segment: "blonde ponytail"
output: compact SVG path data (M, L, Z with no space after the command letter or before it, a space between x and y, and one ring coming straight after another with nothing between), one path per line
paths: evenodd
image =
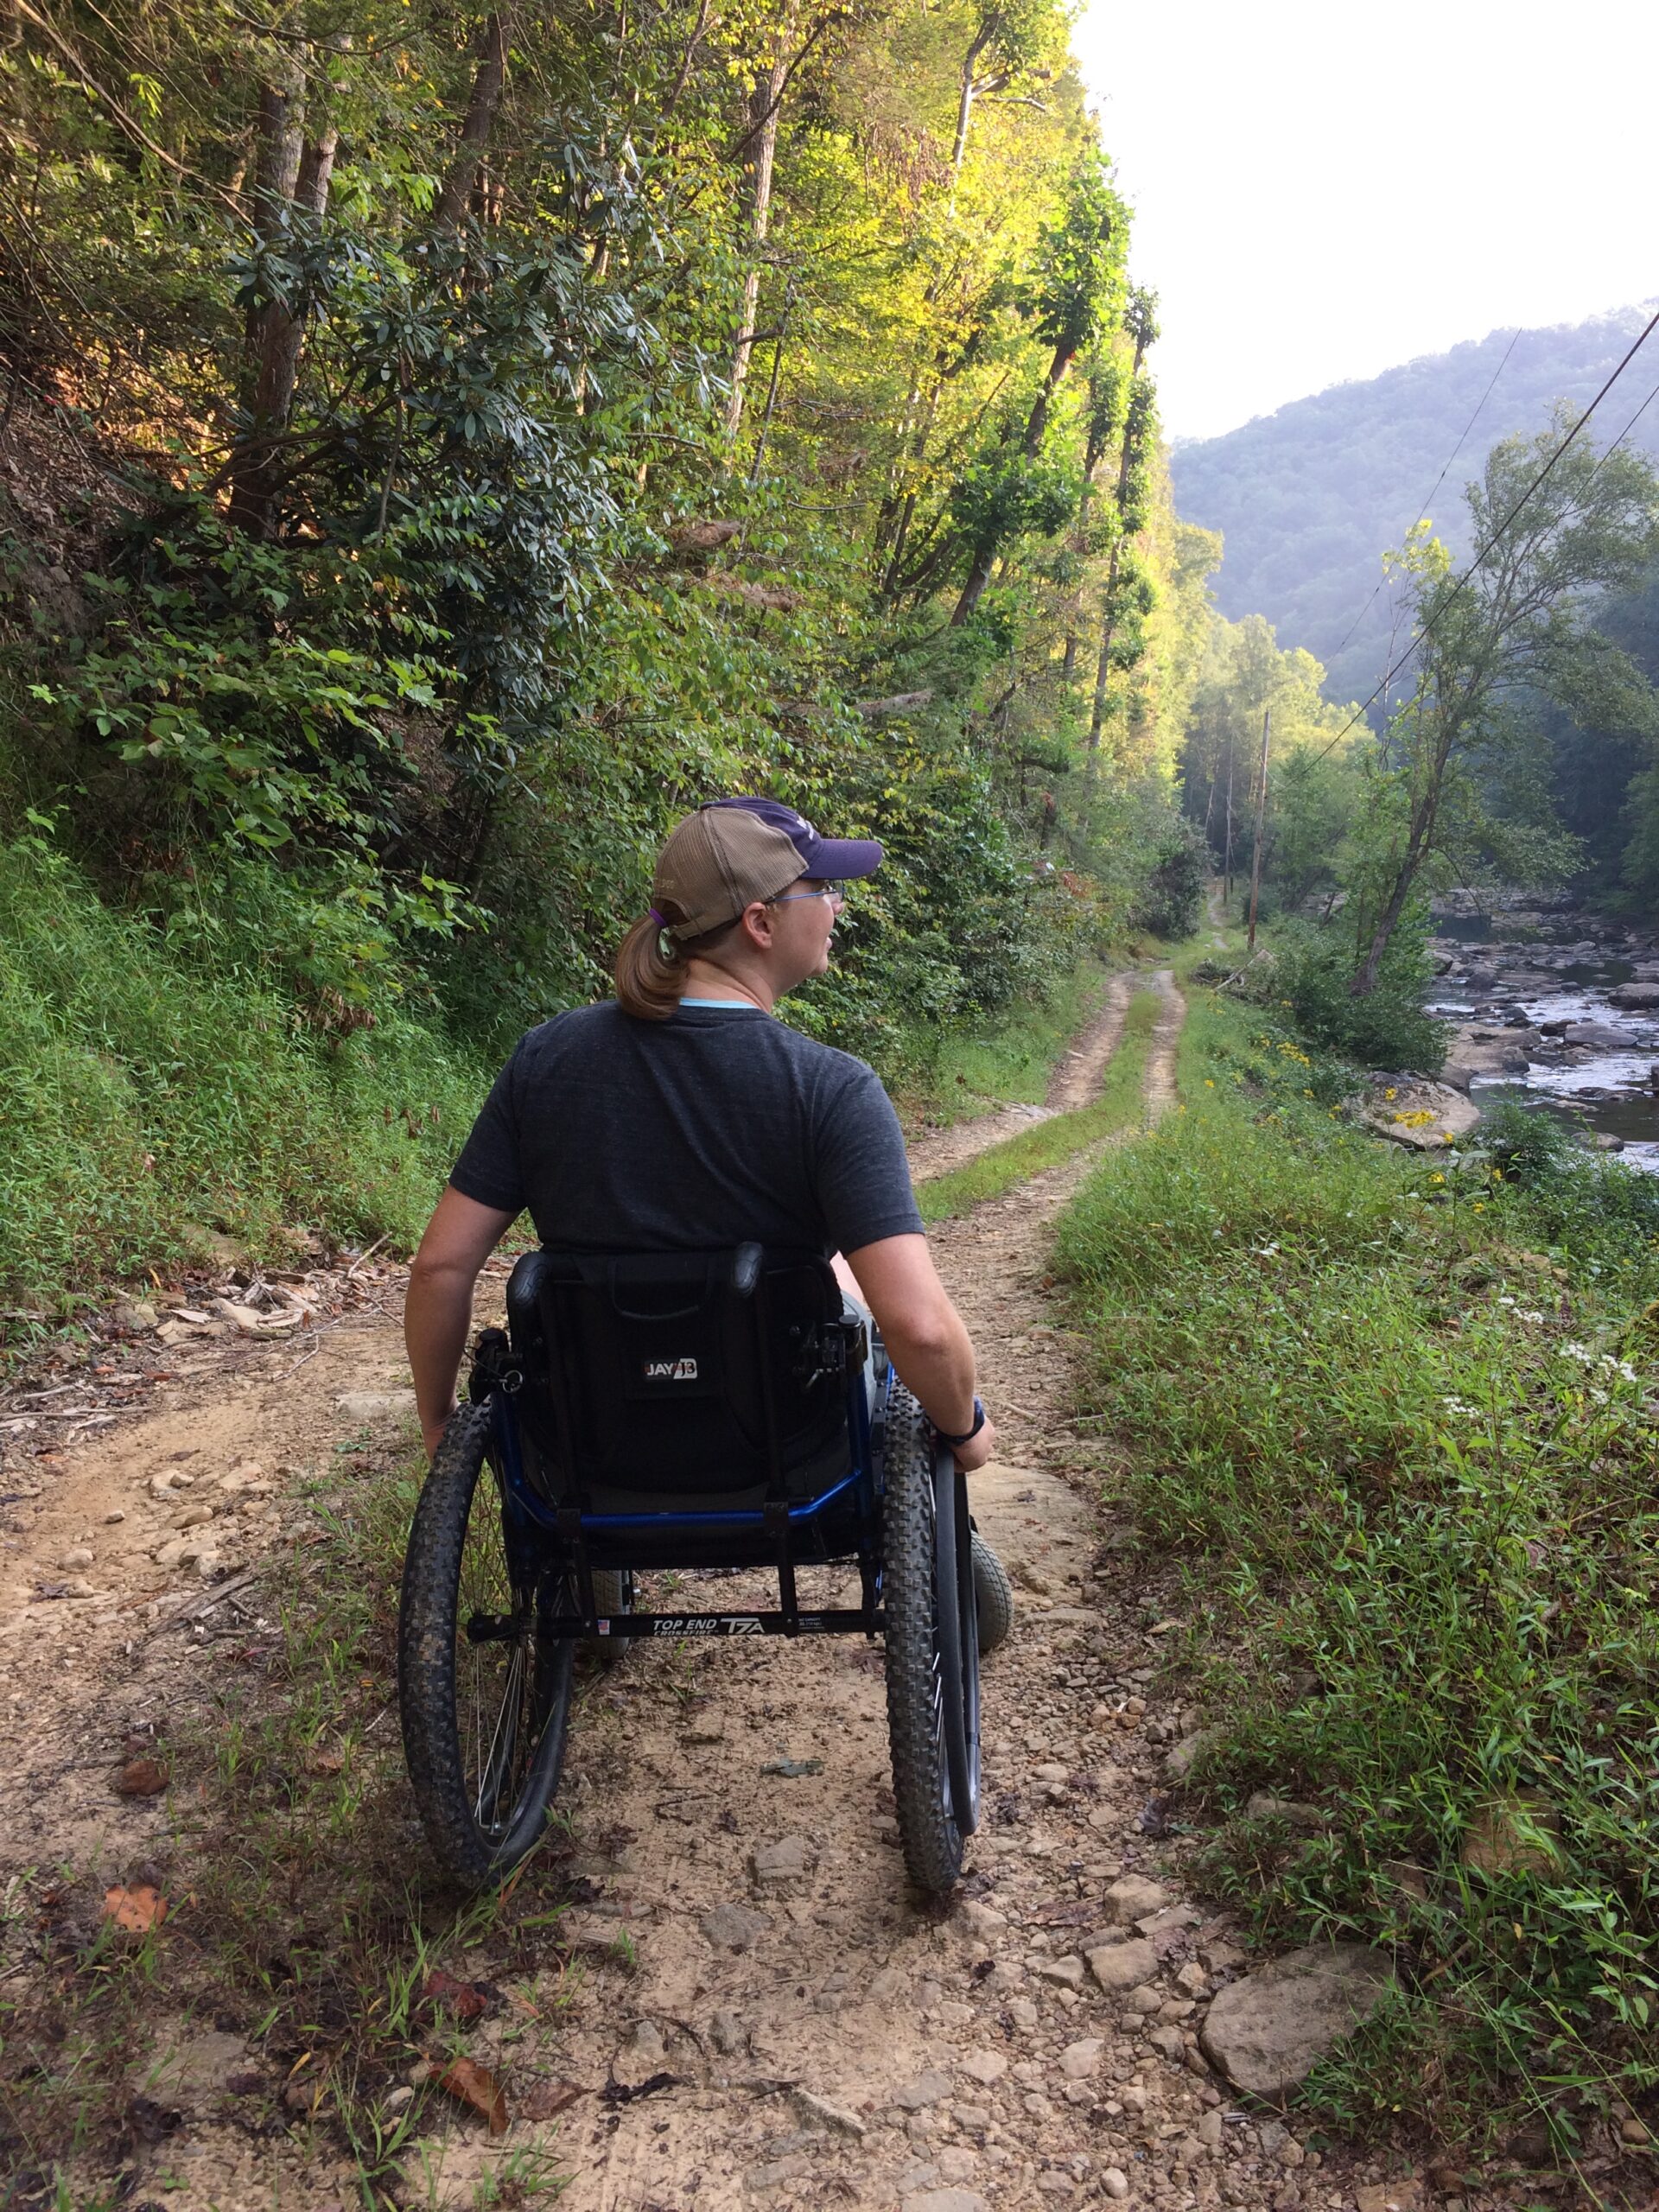
M619 947L613 968L616 998L625 1012L638 1019L658 1021L667 1019L677 1008L684 982L685 963L683 952L674 945L654 912L631 926Z

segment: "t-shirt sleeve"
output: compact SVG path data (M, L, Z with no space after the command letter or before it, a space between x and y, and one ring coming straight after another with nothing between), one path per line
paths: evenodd
M855 1074L845 1084L830 1086L818 1120L814 1163L817 1193L832 1247L846 1253L893 1236L919 1232L923 1225L912 1186L903 1135L893 1107L874 1071L857 1063Z
M520 1065L524 1048L523 1039L499 1075L450 1173L449 1185L484 1205L518 1215L527 1203L523 1175L517 1105Z

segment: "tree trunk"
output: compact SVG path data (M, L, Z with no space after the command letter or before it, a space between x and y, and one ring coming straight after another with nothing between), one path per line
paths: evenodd
M297 368L301 327L287 303L269 297L249 306L245 324L240 398L246 423L229 471L228 516L235 527L254 536L268 537L273 526L276 486L273 443L287 423ZM304 79L298 56L289 52L280 77L260 88L251 222L257 251L275 251L289 232L305 152L303 136ZM325 196L327 179L319 156L313 168L322 175ZM334 146L330 133L327 168L332 169Z
M1389 897L1365 956L1351 985L1351 995L1357 998L1369 996L1376 988L1380 964L1401 918L1422 859L1422 848L1414 830Z
M508 44L507 22L503 15L493 12L486 20L480 36L474 83L460 134L458 153L447 175L435 210L434 226L440 231L457 229L471 201L480 155L489 138L504 96Z
M1090 512L1093 499L1095 474L1103 450L1104 431L1094 423L1093 408L1086 446L1077 518L1073 535L1073 548L1080 562L1085 555ZM1081 588L1074 594L1069 611L1062 671L1062 681L1068 688L1075 679L1078 639L1077 626L1081 609Z
M1064 340L1056 346L1048 370L1030 410L1021 448L1021 458L1027 465L1036 461L1041 450L1052 397L1065 377L1075 357L1076 346ZM950 627L959 626L973 615L990 577L999 549L995 542L977 550L951 619Z
M787 69L784 47L793 23L793 14L768 72L758 79L750 101L751 126L747 142L748 236L753 256L745 280L739 328L734 353L725 426L728 439L734 440L741 423L746 385L754 340L761 274L759 256L768 238L773 172L781 103Z
M1092 753L1098 751L1105 718L1110 670L1110 658L1116 626L1116 594L1119 569L1120 547L1115 543L1111 553L1104 603L1101 643L1098 654L1087 749Z
M959 98L951 159L950 206L954 211L956 194L964 158L973 108L977 96L1000 88L1007 82L1007 72L978 82L974 73L977 60L1002 24L1002 10L999 8L987 12L965 54L959 75Z

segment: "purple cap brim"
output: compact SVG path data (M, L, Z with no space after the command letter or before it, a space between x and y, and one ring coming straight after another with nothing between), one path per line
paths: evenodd
M809 874L831 880L854 880L871 875L881 866L884 855L882 846L878 841L819 838L814 842Z

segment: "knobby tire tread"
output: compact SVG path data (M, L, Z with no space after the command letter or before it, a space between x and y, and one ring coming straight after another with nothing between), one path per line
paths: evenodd
M397 1670L401 1720L407 1768L428 1842L447 1876L474 1890L504 1876L525 1852L503 1854L481 1833L473 1815L456 1722L455 1618L461 1567L474 1491L485 1474L491 1414L487 1404L463 1403L448 1423L417 1502L406 1552L400 1602ZM556 1709L545 1724L563 1732L569 1705L569 1673ZM563 1747L541 1794L543 1807L555 1793L563 1762Z
M936 1710L932 1429L914 1397L895 1381L887 1417L882 1551L882 1596L886 1623L886 1675L893 1789L902 1848L909 1878L923 1892L938 1896L950 1891L961 1876L964 1838L957 1822L946 1808L949 1789L946 1754Z

